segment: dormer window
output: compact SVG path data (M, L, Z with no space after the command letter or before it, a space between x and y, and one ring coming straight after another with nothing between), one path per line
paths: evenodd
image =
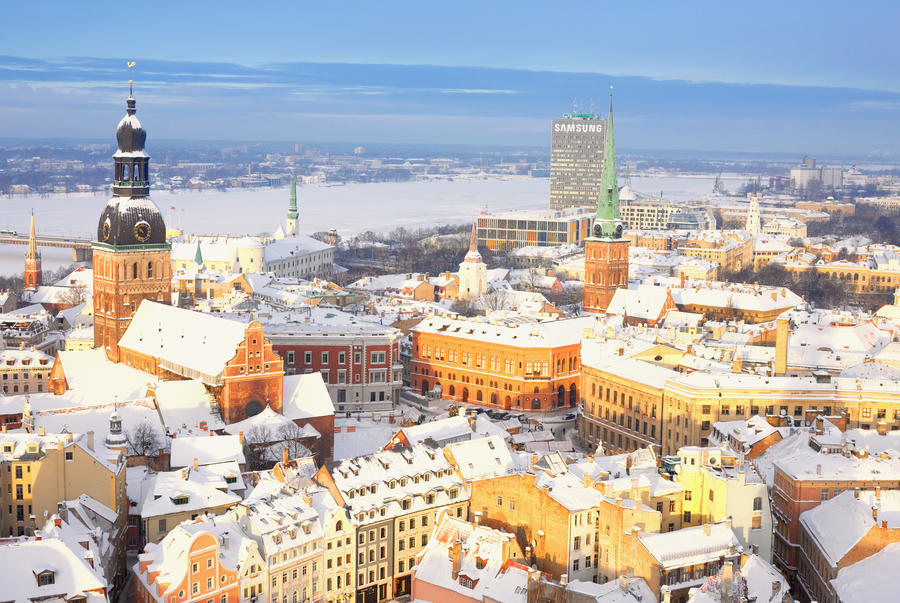
M175 496L171 499L174 505L181 505L188 504L189 500L189 496L184 494Z
M52 585L55 583L55 573L51 570L44 570L36 574L37 582L39 586L43 586Z
M235 484L237 481L237 476L235 475L226 475L224 479L227 484Z
M35 443L31 443L27 445L27 452L30 453L38 453L38 445Z

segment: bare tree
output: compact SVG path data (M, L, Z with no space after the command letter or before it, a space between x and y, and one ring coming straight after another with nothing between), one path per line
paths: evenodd
M71 307L77 306L83 303L87 300L87 288L83 285L79 284L68 287L65 291L61 292L59 299L62 303L70 306Z
M255 425L245 432L243 438L243 451L246 463L246 468L251 471L255 471L265 469L267 464L267 456L266 452L269 446L280 439L269 429L261 425Z
M126 440L130 453L139 456L154 456L159 452L160 446L160 438L158 433L150 423L143 421L135 426L130 432L125 432Z
M515 308L515 296L505 289L492 289L483 295L481 301L486 314L494 311L511 310Z
M315 452L301 442L307 437L302 428L293 423L287 424L286 422L279 430L278 434L283 448L288 448L288 458L293 459L308 456Z

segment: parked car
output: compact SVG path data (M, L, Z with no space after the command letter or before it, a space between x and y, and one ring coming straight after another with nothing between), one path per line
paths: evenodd
M564 418L564 420L573 420L576 418L576 414L574 413L568 413Z

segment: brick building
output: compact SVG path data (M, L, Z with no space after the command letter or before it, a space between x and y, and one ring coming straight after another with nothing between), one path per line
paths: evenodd
M144 149L146 134L136 116L135 99L130 95L127 101L127 114L119 123L116 134L118 149L114 156L113 196L104 209L98 222L97 237L93 244L93 268L94 346L107 349L107 357L116 362L119 358L118 344L144 299L168 304L171 300L170 287L171 280L170 245L166 239L166 227L160 211L149 197L149 158Z
M268 405L277 412L281 412L283 391L283 363L264 336L262 324L254 321L247 325L237 322L166 305L150 302L140 305L118 347L122 363L155 375L164 380L200 379L213 394L225 423L233 423L259 413Z

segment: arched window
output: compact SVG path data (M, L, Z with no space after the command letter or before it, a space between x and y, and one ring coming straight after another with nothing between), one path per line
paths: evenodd
M450 396L454 396L455 394L455 390L454 385L450 384L448 392Z
M153 274L152 267L153 266L152 262L148 262L147 267L147 278L152 278Z
M336 532L341 532L343 527L342 521L340 520L339 520L336 522L335 529Z
M133 262L133 271L132 269L133 275L133 279L137 279L138 277L138 265L136 261L134 264Z
M753 510L756 511L761 511L762 509L762 498L760 497L755 497L753 503Z
M480 402L483 400L482 393L481 389L476 392L476 400Z

